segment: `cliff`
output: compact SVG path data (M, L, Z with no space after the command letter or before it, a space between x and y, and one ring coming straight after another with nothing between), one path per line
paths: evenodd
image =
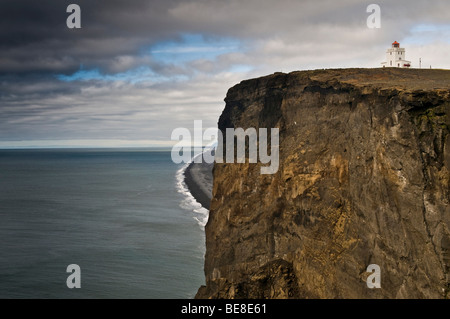
M280 128L279 171L272 175L260 175L260 164L214 164L213 192L209 220L206 228L205 285L198 290L198 298L448 298L450 286L450 141L448 137L450 121L450 71L444 70L385 69L343 69L294 72L289 74L278 73L261 78L244 81L230 89L225 100L226 106L219 120L219 130L229 127ZM368 289L366 282L368 264L378 264L381 270L381 289Z

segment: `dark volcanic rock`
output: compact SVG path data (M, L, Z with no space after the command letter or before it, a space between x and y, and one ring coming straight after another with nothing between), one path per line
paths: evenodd
M265 128L276 127L280 128L280 167L275 175L260 175L260 164L215 164L213 192L209 221L206 227L206 255L205 264L206 286L199 289L197 298L441 298L449 296L450 270L450 213L449 198L450 141L448 137L450 121L450 71L442 70L385 69L353 69L295 72L288 74L277 73L266 77L244 81L229 90L224 111L219 121L219 127ZM378 264L381 268L381 289L368 289L366 283L368 264Z

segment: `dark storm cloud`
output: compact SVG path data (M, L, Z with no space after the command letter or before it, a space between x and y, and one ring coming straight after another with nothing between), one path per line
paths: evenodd
M290 0L272 1L250 0L232 1L214 0L179 1L171 0L133 0L129 1L117 0L1 0L0 5L0 73L48 72L53 73L71 73L83 66L87 68L99 67L105 72L114 72L118 70L116 60L123 56L137 56L140 49L151 46L161 40L174 39L183 32L200 33L209 36L229 36L245 39L265 39L276 36L297 41L315 41L320 42L328 39L322 37L328 35L330 40L341 37L345 41L348 35L338 33L339 29L333 30L334 26L363 27L367 16L364 12L369 2L357 0L346 0L298 1ZM426 22L448 22L448 0L422 1L376 1L382 8L384 21L394 34L403 35L409 30L404 25L415 23ZM82 29L67 29L66 24L66 8L71 3L77 3L82 9ZM328 28L328 32L319 33L322 27Z
M79 68L82 63L85 67L102 66L107 69L109 60L122 55L135 55L140 46L149 45L169 35L175 35L176 24L167 23L165 14L172 1L118 1L114 0L102 1L83 0L75 1L45 0L41 1L29 0L3 0L0 4L0 72L18 73L29 72L72 72ZM67 29L66 20L69 14L65 11L69 4L74 2L80 5L81 11L82 29Z

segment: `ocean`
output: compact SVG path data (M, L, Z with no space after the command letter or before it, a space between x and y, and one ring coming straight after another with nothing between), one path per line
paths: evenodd
M204 282L203 268L205 248L204 226L207 219L207 211L193 199L183 182L183 172L187 165L173 163L168 149L47 149L43 150L0 150L0 298L193 298L197 290ZM81 271L81 288L69 289L65 283L70 274L66 270L69 264L77 264Z

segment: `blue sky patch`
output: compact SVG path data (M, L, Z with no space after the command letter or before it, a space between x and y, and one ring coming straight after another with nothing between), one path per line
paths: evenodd
M411 35L404 39L404 42L423 45L430 44L428 43L439 41L450 43L450 24L418 24L412 27L410 31Z
M210 38L205 38L204 36L196 34L183 34L180 41L164 41L150 48L148 53L150 53L155 60L167 63L178 64L201 59L213 60L220 55L228 53L237 52L241 51L239 40L228 38L220 38L216 37Z

